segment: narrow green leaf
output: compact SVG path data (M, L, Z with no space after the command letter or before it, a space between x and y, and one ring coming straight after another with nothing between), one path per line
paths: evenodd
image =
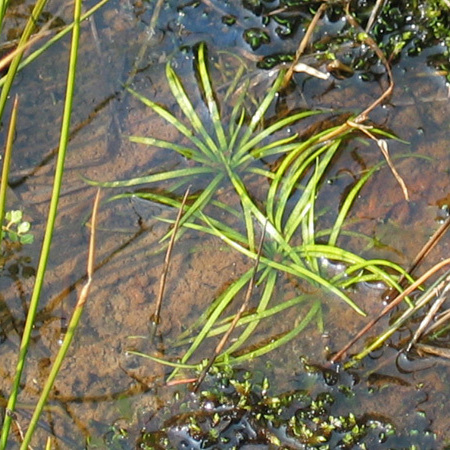
M129 354L131 354L145 358L166 366L171 367L178 369L182 369L201 370L203 364L186 364L169 361L161 358L155 357L155 356L136 351L130 351L132 350L126 352Z
M155 146L159 148L172 150L178 153L187 159L195 161L201 164L210 165L211 160L209 158L205 157L203 153L194 148L189 147L181 146L172 142L158 139L152 137L130 136L128 137L131 142L138 143L150 146Z
M74 24L72 36L68 69L63 113L61 121L61 128L55 172L53 179L53 187L42 246L35 278L35 282L32 295L28 307L27 317L23 331L17 363L15 376L7 406L11 414L5 414L0 443L0 448L6 449L12 417L14 413L16 402L20 389L22 373L25 365L28 348L33 330L43 284L47 267L57 214L65 163L65 158L69 140L71 119L74 95L80 33L81 0L75 0L73 18ZM52 381L49 377L39 400L21 444L21 449L27 449L47 399L50 389L46 389ZM37 1L23 34L22 39L29 32L33 29L46 2ZM8 95L8 80L2 90L1 96ZM17 68L14 61L7 75ZM21 38L19 46L23 43ZM22 56L19 54L17 60Z
M307 117L314 115L321 114L321 111L305 111L287 117L283 119L276 122L269 127L265 128L248 142L244 142L245 134L239 145L239 149L234 158L235 160L239 159L244 156L264 139L272 135L276 132L295 122Z
M298 138L297 134L293 135L283 139L279 139L272 142L262 147L255 148L249 152L251 157L255 159L262 159L279 154L282 155L297 147L298 147L298 143L292 142Z
M378 164L373 167L363 175L353 187L347 195L344 202L341 207L340 211L331 231L328 243L332 246L336 245L337 240L341 231L344 221L347 216L351 206L362 188L375 171L379 170L380 168L386 162L382 161L384 162Z
M170 124L174 126L179 132L187 138L202 152L208 157L213 159L215 158L214 153L205 143L201 141L198 137L194 136L193 131L190 129L171 113L161 106L149 99L143 96L130 88L127 88L128 91L145 105L153 109L156 113Z
M319 182L329 165L340 145L340 141L335 142L321 147L301 164L302 165L292 174L290 173L282 183L282 188L280 197L277 206L276 225L282 228L282 215L286 208L289 197L292 195L291 186L296 186L299 180L305 173L308 166L315 162L315 174L308 183L304 191L289 215L288 219L284 228L284 234L288 243L296 231L300 223L303 223L303 216L314 215L314 199L316 195ZM314 238L304 235L303 237L309 240ZM304 244L311 243L304 241Z
M208 108L215 131L218 143L223 154L227 149L227 139L226 139L217 103L215 99L207 67L205 51L205 44L202 42L199 47L198 54L198 68L202 85L204 90Z
M207 336L212 327L217 321L219 317L225 309L236 296L239 291L248 283L251 278L253 273L253 269L250 269L245 273L235 282L219 297L220 301L216 305L215 309L211 313L208 319L202 329L197 336L193 343L184 355L181 361L184 365L188 361ZM174 374L171 375L171 379L172 377Z
M183 177L187 177L191 178L199 175L215 173L210 167L192 167L194 168L189 168L163 172L126 180L119 181L103 182L95 181L82 177L84 181L91 185L111 188L120 187L127 187L164 181L171 180Z
M262 119L265 113L269 107L281 85L284 75L284 71L280 71L280 72L273 85L269 91L259 105L259 106L253 115L249 125L246 131L242 137L239 143L239 147L240 149L246 146L252 134ZM239 154L243 152L240 150L236 156L235 154L235 158L239 158Z
M274 316L273 320L276 320L276 314L283 314L288 309L296 306L304 302L312 299L312 296L304 294L293 298L263 311L253 313L243 316L238 322L237 326L240 327L256 321L260 322L260 321ZM230 316L222 320L218 321L218 326L212 329L208 336L208 338L220 335L226 332L232 319L233 321L233 316ZM183 340L178 340L174 346L183 346L192 343L195 337L186 334Z
M291 274L323 287L323 288L339 297L361 315L365 316L365 314L349 297L326 279L304 267L303 267L300 259L300 255L296 253L292 247L285 243L288 250L286 256L292 257L296 260L300 260L300 264L296 263L291 263L277 262L263 256L260 257L260 266L262 267L266 265L278 270ZM256 259L257 255L222 233L218 230L214 228L210 221L205 217L205 221L209 223L214 233L233 248L252 259ZM320 247L318 244L312 247Z
M318 140L339 128L340 127L335 127L326 130L313 136L305 142L301 143L294 149L288 153L281 163L276 172L276 176L273 181L270 188L271 191L268 196L267 208L267 212L270 218L274 216L274 203L277 198L276 193L288 170L296 162L298 168L299 163L304 161L311 153L317 149L316 144ZM279 223L275 220L275 226ZM306 154L301 156L304 152Z
M240 356L230 359L229 362L234 365L240 363L254 359L274 350L284 345L296 337L299 333L305 329L307 325L311 323L314 318L319 312L321 308L321 303L317 300L297 326L288 332L283 336L275 340L269 344L262 347L256 350L250 351Z
M266 267L265 272L267 275L267 279L265 283L263 294L261 298L258 303L257 312L255 315L257 319L249 323L247 327L242 333L229 348L226 349L226 353L229 355L241 348L246 341L251 336L258 325L261 319L258 319L263 312L265 312L272 297L274 292L277 279L277 272Z
M208 205L221 183L224 177L223 173L220 173L214 177L214 178L197 198L192 205L187 208L179 222L179 227L181 227L191 219L191 217L195 217L199 215L202 211L206 205ZM167 239L172 235L173 229L166 234L160 241L161 242Z
M208 154L217 158L220 153L219 149L214 141L208 133L190 100L186 93L181 81L171 66L169 62L166 66L166 75L173 95L189 122L194 128L196 132L202 136L208 150Z

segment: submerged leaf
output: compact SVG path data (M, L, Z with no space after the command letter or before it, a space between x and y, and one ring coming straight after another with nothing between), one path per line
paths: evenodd
M101 183L89 182L107 187L127 187L165 182L164 190L158 194L140 193L140 197L183 210L180 227L216 237L251 260L259 259L257 284L259 295L256 308L236 321L241 333L218 357L218 361L241 362L264 354L277 348L298 336L309 324L316 323L318 327L323 327L323 315L320 297L297 296L293 299L279 300L280 285L287 277L301 280L339 298L361 315L365 314L343 288L367 279L380 280L398 289L397 277L387 271L392 268L399 274L405 274L400 267L383 260L368 260L336 246L340 233L352 234L342 229L349 210L361 188L378 166L369 170L352 189L330 230L318 230L316 205L323 179L336 155L341 151L343 138L353 132L348 127L332 126L300 142L296 131L277 138L277 133L302 120L323 113L312 110L297 112L272 121L268 126L264 119L282 84L284 72L280 71L277 77L253 109L247 107L250 85L248 78L243 84L243 89L238 89L236 77L231 81L236 93L233 98L229 90L224 97L234 99L234 106L220 105L209 69L205 43L198 46L194 65L199 95L191 95L169 61L166 67L167 82L181 112L182 120L164 107L134 91L129 92L180 133L182 142L174 142L153 137L130 136L132 142L171 151L190 161L188 167L136 177L129 180ZM210 306L180 337L180 343L190 343L173 375L197 353L205 339L226 332L233 317L223 318L224 312L242 292L252 278L252 269L238 275L225 290L212 301ZM293 317L297 318L288 330L268 344L262 344L256 349L244 349L261 323L276 320L289 308L293 308ZM321 262L324 258L343 263L343 272L333 277L323 274ZM193 189L188 203L183 208L177 190L200 180L200 187ZM255 243L264 228L266 237L261 255L255 250ZM199 97L204 103L203 111L201 117L196 107ZM318 237L329 235L328 244L318 244ZM278 160L273 170L267 160L272 161L274 157ZM255 196L254 185L263 192ZM172 219L159 217L164 222L173 223ZM160 242L172 234L170 230ZM229 189L224 197L221 190Z

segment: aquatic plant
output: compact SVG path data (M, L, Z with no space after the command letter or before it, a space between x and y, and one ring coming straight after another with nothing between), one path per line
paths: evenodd
M123 181L101 182L89 182L104 187L125 187L176 180L172 191L194 183L197 177L208 180L206 186L186 211L182 220L182 224L188 221L192 216L198 216L211 201L227 179L243 201L247 203L249 198L242 178L248 173L265 177L270 173L257 167L254 163L255 159L262 160L269 156L285 154L297 146L294 142L296 135L274 141L269 144L258 147L264 140L278 131L302 119L318 113L314 111L307 111L296 113L278 121L258 131L262 120L277 93L282 81L282 72L251 115L245 109L245 88L243 90L225 123L222 119L221 112L214 93L206 63L206 47L202 43L198 48L196 73L199 78L198 87L208 111L208 118L200 117L179 78L169 62L166 66L166 74L169 87L188 123L188 126L166 109L153 101L130 89L132 94L173 126L189 141L191 145L182 145L152 137L131 136L130 141L171 150L198 164L192 167L157 173ZM170 195L154 197L147 195L143 197L174 206L178 206L171 199Z
M357 194L373 172L379 169L379 165L366 172L351 190L330 230L316 231L316 202L324 175L332 160L350 138L351 129L338 134L339 127L329 127L300 142L296 134L278 139L276 133L288 126L320 112L311 110L294 113L266 125L264 118L280 87L285 72L280 71L273 84L257 104L254 112L247 112L246 101L249 95L248 80L227 117L221 108L212 84L207 62L206 48L203 43L198 46L195 56L195 71L202 103L199 108L207 107L207 117L201 117L170 62L166 66L167 80L172 93L185 119L186 123L162 106L130 89L132 94L180 132L189 145L149 137L135 136L129 138L133 142L173 151L194 163L185 168L156 173L123 181L89 182L104 187L126 187L158 185L163 182L172 182L163 192L138 192L118 195L113 199L131 195L179 208L183 208L177 192L188 184L196 187L197 177L206 177L208 185L189 197L190 203L184 207L180 227L216 236L252 260L259 259L258 271L258 288L261 293L256 311L240 319L237 326L245 326L244 330L231 346L219 356L218 361L240 361L261 355L291 340L315 319L320 326L322 322L322 302L319 295L301 295L296 298L273 303L279 289L289 277L304 281L339 297L360 314L364 314L360 307L350 299L343 288L364 280L382 280L388 285L401 289L387 269L403 275L403 269L392 262L381 260L369 261L336 245L345 218ZM251 280L253 270L249 269L230 285L180 338L180 343L192 343L181 360L182 365L188 361L206 337L224 332L232 317L220 321L223 312ZM242 350L245 342L252 336L259 322L296 307L295 316L301 318L291 329L267 345L261 345L255 350ZM347 269L331 280L324 272L320 262L321 258L341 262ZM229 186L240 201L238 209L220 196L220 187ZM268 183L264 200L255 200L256 196L251 189ZM256 250L255 239L264 229L266 236L260 256ZM264 162L276 158L279 167L272 169ZM239 350L241 355L230 359L230 355Z
M154 411L149 422L139 428L138 435L135 429L120 428L117 424L103 436L109 449L138 446L143 449L166 448L239 448L251 445L284 448L337 448L368 447L383 445L395 447L412 443L426 447L434 447L437 437L428 432L425 420L423 426L411 431L398 429L390 420L371 411L363 415L360 405L355 411L355 392L354 379L347 373L333 373L336 383L327 385L322 381L327 378L325 371L319 368L308 376L317 378L315 385L320 388L313 394L299 382L300 388L281 393L265 376L224 366L219 369L214 367L206 380L201 392L184 395L179 392ZM305 367L306 372L312 371ZM116 442L120 440L121 447Z
M450 291L450 272L448 268L450 264L450 257L435 265L413 283L403 292L391 300L378 315L373 318L350 342L333 357L333 361L339 361L348 350L383 317L399 305L405 296L415 291L423 284L441 270L446 267L446 272L437 279L432 285L416 296L415 304L403 311L398 312L397 315L387 327L358 353L351 358L344 367L350 367L384 344L390 338L403 327L408 324L411 330L420 318L420 323L413 335L407 342L403 341L398 347L406 348L406 352L415 351L421 356L428 354L448 358L449 354L447 349L439 344L439 340L448 335L449 327L448 323L450 315L449 310L441 311ZM441 226L442 236L450 225L450 217Z
M3 226L3 231L8 239L12 242L19 242L22 244L28 244L33 243L34 237L29 231L31 227L30 222L23 220L23 212L19 210L11 210L6 213L5 216L7 223Z
M316 198L320 193L321 184L331 160L341 150L350 134L335 136L327 142L327 136L333 135L332 128L301 143L296 135L276 140L271 135L303 118L313 116L316 112L306 111L268 125L262 120L276 97L281 73L262 101L267 103L267 108L259 106L255 109L261 116L253 121L254 113L246 104L250 92L243 90L230 115L224 115L216 98L207 67L207 60L205 54L197 68L203 97L210 106L206 119L199 114L200 127L190 126L197 108L184 89L180 79L170 65L167 70L173 78L175 95L191 110L186 115L189 133L183 138L191 141L192 147L154 141L146 143L175 151L194 162L195 167L209 167L207 172L173 173L166 179L172 183L164 194L140 193L140 196L178 208L182 206L178 192L205 174L209 176L208 187L192 195L187 207L183 207L183 227L216 236L251 259L257 260L259 256L255 244L257 236L266 228L267 233L260 261L256 266L261 294L257 309L238 320L238 327L246 329L216 361L223 365L227 360L235 362L263 354L295 337L315 318L320 327L322 319L322 298L320 294L303 295L277 303L277 297L287 279L305 279L310 285L323 287L358 309L347 296L346 288L360 281L381 279L395 286L396 277L383 270L391 264L386 261L368 261L337 247L338 237L346 232L342 228L346 215L359 190L376 168L366 172L348 196L334 225L328 230L316 230ZM20 44L3 62L9 73L0 80L2 91L0 111L1 119L10 99L9 90L19 69L35 59L51 45L73 29L70 71L54 187L36 282L18 356L16 374L4 418L0 448L10 446L9 428L15 419L15 404L21 385L21 376L26 360L28 343L33 329L42 286L44 282L57 209L69 131L80 22L109 0L103 0L81 17L81 2L77 0L75 20L24 60L21 58L46 1L38 0ZM183 360L190 359L204 338L224 334L234 316L221 319L225 308L251 280L253 274L249 271L237 279L212 305L177 344L192 345ZM258 345L256 352L243 348L258 324L277 315L284 316L288 308L294 308L299 320L288 333L276 338L270 346ZM21 448L27 447L79 320L88 290L88 283L84 289L65 340L28 429ZM256 386L256 395L249 383L230 375L235 391L233 407L235 411L246 402L247 411L260 413L262 403L277 407L277 398L259 394L267 389L265 385ZM356 423L350 415L338 423L323 414L320 423L329 430L346 433L345 443L349 444L365 434L364 423ZM17 212L10 212L6 232L13 238L29 243L28 225ZM319 258L343 262L346 270L331 279L323 273ZM290 430L309 439L321 439L324 435L307 429L302 421L287 424ZM222 186L230 186L242 201L241 207L231 207L219 193ZM265 199L255 200L255 181L269 181ZM116 428L113 434L121 444L127 436L126 430ZM316 414L327 404L320 399L310 400ZM269 169L264 159L277 158L281 164L275 169ZM160 115L170 120L177 117L162 108ZM9 4L5 1L0 10L0 25ZM158 177L144 181L159 187ZM318 417L312 414L310 426L316 427ZM237 142L249 147L241 154ZM216 146L210 154L203 154L203 150L211 150L211 141ZM2 187L7 185L8 176L2 175ZM2 222L6 196L2 196ZM89 285L94 263L90 260ZM226 152L234 153L235 158L227 159ZM227 400L218 393L217 397L224 404ZM201 146L196 147L195 137L200 138ZM424 304L426 297L419 299L418 307ZM396 272L402 272L398 266L390 265ZM199 329L202 339L194 341ZM282 401L282 406L291 407L291 403ZM160 105L148 105L156 111ZM209 389L204 395L216 395ZM191 424L194 432L197 425L194 420ZM197 159L193 156L192 149L197 151ZM218 213L226 219L218 221ZM218 431L212 429L210 439ZM251 129L246 143L244 136ZM223 387L223 376L218 383ZM272 421L271 416L262 419Z
M57 212L64 170L66 152L69 140L71 117L73 103L81 21L86 19L109 0L102 0L82 16L81 11L81 0L75 0L74 5L73 22L67 26L23 60L24 52L46 32L45 27L40 30L41 36L33 35L47 0L38 0L31 11L16 48L0 61L1 69L7 69L7 74L0 79L1 92L0 97L0 119L4 120L4 114L10 98L10 91L18 72L26 65L41 55L53 44L72 31L72 38L69 61L64 108L62 113L60 138L53 179L53 187L45 231L32 295L29 304L19 349L17 353L17 364L6 407L8 413L4 415L0 441L0 450L9 446L11 424L14 419L17 400L21 387L22 374L27 360L27 354L32 332L35 326L35 321L40 299L42 287L45 279ZM22 211L11 211L5 214L6 208L6 195L10 161L17 117L18 101L17 96L13 102L0 188L0 223L4 224L4 215L8 222L3 232L12 240L16 239L23 243L31 243L33 236L29 234L30 224L22 219ZM21 449L28 448L52 386L61 366L65 353L61 351L53 367L51 376L47 381L26 433L21 436ZM9 2L2 2L0 9L0 28L2 28ZM78 321L71 330L62 347L66 353ZM79 307L73 316L79 319L81 313Z

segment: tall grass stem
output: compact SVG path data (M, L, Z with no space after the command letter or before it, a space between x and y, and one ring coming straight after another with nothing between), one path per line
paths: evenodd
M4 158L2 170L2 176L0 184L0 242L2 242L3 236L3 228L4 217L6 209L6 200L10 167L12 151L15 133L17 119L18 105L18 97L16 96L14 100L10 122L9 126Z
M68 329L57 355L49 375L42 391L21 446L21 450L27 449L35 430L51 390L73 339L75 331L77 328L87 300L92 282L92 278L94 270L94 263L96 228L97 216L100 194L98 189L94 204L91 225L91 235L89 249L87 271L88 277L87 281L83 287L68 327Z
M7 411L14 412L15 407L20 387L20 382L26 359L28 348L38 306L42 287L46 271L54 229L63 177L66 152L69 139L70 124L74 91L80 32L81 0L76 0L74 7L74 23L68 72L66 94L58 154L52 194L45 233L40 256L34 287L20 347L15 377L7 406ZM0 449L2 450L6 448L11 422L11 415L7 413L5 417L0 440ZM33 19L37 16L34 10ZM46 2L37 2L36 9L38 4ZM4 96L5 88L1 95Z
M72 22L50 39L38 49L29 55L24 59L20 63L17 70L19 71L21 70L35 60L50 48L50 47L61 39L71 31L74 26ZM108 2L110 0L102 0L94 6L81 16L81 22L86 20ZM0 88L6 83L7 76L0 78Z
M21 49L13 59L9 68L3 88L0 95L0 121L3 116L4 110L9 97L9 94L25 49L26 44L35 28L36 24L43 9L46 3L46 0L38 0L28 20L18 45L18 49Z

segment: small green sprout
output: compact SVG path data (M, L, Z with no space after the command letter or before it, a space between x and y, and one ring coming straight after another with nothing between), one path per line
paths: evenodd
M30 222L21 220L23 219L23 212L19 210L11 210L6 213L5 217L7 224L3 226L4 237L6 236L12 242L19 242L22 244L31 244L34 240L33 234L29 233L31 226Z

